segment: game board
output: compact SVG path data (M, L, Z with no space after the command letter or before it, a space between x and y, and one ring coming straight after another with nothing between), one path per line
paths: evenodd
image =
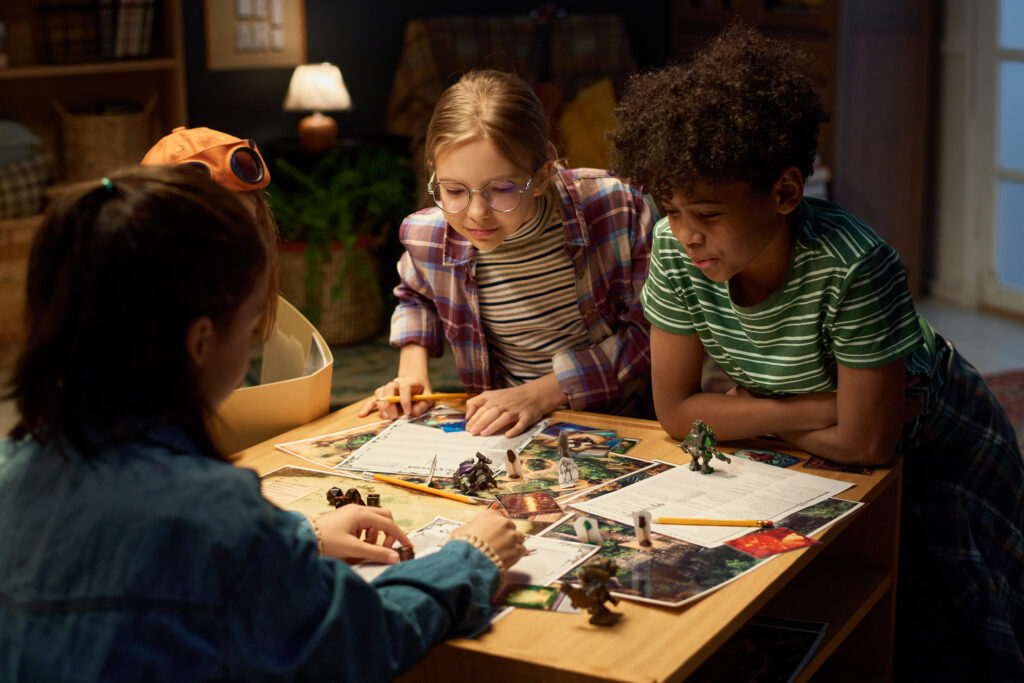
M467 523L484 509L484 505L472 505L406 489L341 472L328 472L285 465L260 477L264 497L283 508L298 511L307 515L317 515L334 509L327 503L326 494L329 489L336 486L345 490L352 487L358 488L364 499L371 493L380 494L380 506L390 510L396 523L403 529L417 529L426 525L438 516ZM526 519L513 520L519 530L527 534L535 534L550 524Z
M565 515L561 502L600 484L611 484L621 478L643 471L655 463L621 454L636 446L638 440L615 437L614 432L561 422L548 425L521 449L519 455L523 463L523 476L519 479L510 478L502 471L503 461L495 461L492 467L496 472L497 487L479 491L474 496L494 501L493 507L514 518L550 524ZM578 450L573 454L581 472L576 486L570 490L558 487L558 467L557 436L563 430L569 430L578 435L572 442ZM447 408L443 414L424 416L420 423L448 430L458 430L460 414ZM451 477L435 476L430 486L454 491ZM414 474L395 474L396 478L425 485L428 477ZM662 471L668 465L658 465L656 472ZM582 455L584 451L595 455Z
M689 603L733 580L783 551L804 545L812 539L800 540L827 527L860 507L862 503L832 498L785 517L772 529L764 529L738 539L738 543L708 548L678 540L656 533L652 534L652 546L646 549L638 544L633 526L591 515L597 522L603 540L598 555L615 561L619 568L613 591L618 596L639 601L675 607ZM573 524L578 514L572 513L543 531L542 535L571 540L577 538ZM562 577L563 581L573 579L575 571Z
M357 450L370 441L390 424L387 420L328 434L291 442L276 444L276 448L313 463L335 468Z

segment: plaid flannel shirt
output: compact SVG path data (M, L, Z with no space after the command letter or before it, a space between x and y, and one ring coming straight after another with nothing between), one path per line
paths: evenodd
M579 311L590 337L590 345L561 351L553 356L553 369L572 409L590 409L615 404L647 386L650 378L649 326L640 303L640 294L648 272L653 223L652 210L640 191L600 169L558 169L554 180L559 196L565 234L565 251L574 268ZM391 344L397 348L410 344L422 345L432 357L442 356L445 338L450 343L465 390L476 393L501 387L503 382L492 366L480 314L473 246L449 227L442 211L434 206L410 215L402 224L399 237L406 250L397 264L401 282L394 290L399 302L391 320Z

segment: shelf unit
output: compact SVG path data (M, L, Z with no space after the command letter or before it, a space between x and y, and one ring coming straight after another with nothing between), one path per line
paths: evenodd
M26 63L0 68L0 118L14 119L39 136L57 164L56 179L64 177L60 162L60 117L53 105L55 98L70 113L95 112L102 105L129 102L143 104L156 95L155 106L150 121L152 143L176 126L187 124L183 31L181 0L158 0L154 20L152 58L66 64L38 64ZM0 20L23 24L30 21L33 8L43 2L6 4L0 11Z
M812 57L809 75L817 84L831 118L821 131L818 145L824 164L831 169L830 198L862 218L899 252L907 272L911 293L917 298L927 275L925 243L930 242L934 164L937 28L940 9L935 0L821 0L800 2L779 0L674 0L672 7L672 48L674 59L683 60L736 18L770 35L795 42Z

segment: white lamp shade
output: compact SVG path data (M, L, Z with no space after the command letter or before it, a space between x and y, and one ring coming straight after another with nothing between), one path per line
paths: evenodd
M297 66L291 78L283 109L287 111L334 111L352 109L351 99L344 82L339 68L332 64L325 62L317 64L307 64Z

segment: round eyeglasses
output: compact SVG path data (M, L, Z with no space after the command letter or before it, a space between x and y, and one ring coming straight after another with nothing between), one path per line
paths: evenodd
M524 187L520 187L515 181L505 180L491 181L479 188L470 189L465 184L453 181L441 181L435 183L432 177L427 186L427 190L439 208L448 213L457 213L467 210L474 192L479 192L490 209L505 213L515 210L520 204L524 193L530 188L533 178L529 179Z

